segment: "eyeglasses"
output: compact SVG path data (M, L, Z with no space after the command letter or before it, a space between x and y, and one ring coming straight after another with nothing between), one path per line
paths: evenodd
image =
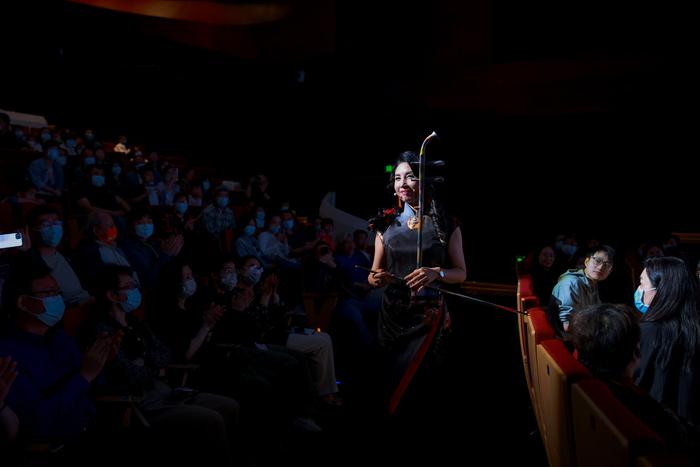
M595 266L601 266L605 269L610 269L613 267L613 263L604 260L600 258L595 256L590 257L593 262Z

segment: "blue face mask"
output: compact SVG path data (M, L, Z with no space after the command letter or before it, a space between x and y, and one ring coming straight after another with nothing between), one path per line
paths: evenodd
M188 204L185 202L177 202L175 203L174 204L175 209L179 214L183 214L187 211L188 207Z
M129 289L125 292L127 298L125 302L120 302L121 306L126 313L130 313L136 309L140 306L142 300L140 291L137 287L133 289Z
M256 219L260 219L264 220L265 218L265 212L263 211L257 211L256 214Z
M41 136L41 140L45 142L49 141L51 138L51 134L48 132L42 132L40 138Z
M46 325L52 327L62 319L65 309L65 305L61 295L51 296L52 297L41 298L33 297L43 302L44 312L43 312L35 317L38 319Z
M564 254L569 257L573 256L576 252L578 248L577 245L565 244L563 245L562 245L561 249Z
M289 220L284 220L282 223L283 227L287 230L291 230L294 226L294 220L292 219L287 219Z
M280 229L280 226L278 225L273 225L271 226L270 227L270 231L272 234L276 234L279 233Z
M255 220L257 228L263 228L265 224L265 219L257 218Z
M121 166L117 165L113 165L111 170L113 175L118 176L121 174L122 170Z
M23 130L16 130L15 133L16 138L20 140L24 140L25 139L24 134L22 131Z
M84 162L85 166L90 166L95 164L95 157L89 156L84 158Z
M640 312L644 314L649 310L649 306L644 303L643 298L646 291L656 290L656 288L652 288L644 290L640 286L635 290L634 297L634 302L636 307Z
M50 148L47 153L49 159L52 160L57 160L61 155L60 150L56 148Z
M188 298L195 294L197 289L197 285L196 281L192 278L189 278L183 282L182 291L182 296Z
M251 285L256 285L259 281L264 270L262 267L256 267L258 266L249 268L246 272L244 276L247 282Z
M92 174L91 179L92 184L96 187L101 187L105 185L105 179L104 175L93 175Z
M209 191L210 187L211 186L209 181L208 180L204 180L202 183L202 188L204 192Z
M136 224L134 228L136 235L142 239L148 239L153 234L154 230L154 225L151 223L144 224Z
M232 290L236 287L237 283L237 274L235 273L226 273L221 276L221 281L222 285L225 290Z
M218 206L221 208L225 208L228 204L229 202L229 198L227 197L217 197L216 201Z
M76 147L76 140L72 139L68 139L66 142L67 147L72 148Z
M255 232L256 231L256 227L251 225L249 225L244 228L244 234L248 236L252 236Z
M140 170L141 168L145 166L145 164L143 163L136 163L135 162L134 167L136 170Z
M56 224L44 227L39 230L41 237L42 242L47 246L56 247L60 242L62 238L63 233L63 229L61 224Z

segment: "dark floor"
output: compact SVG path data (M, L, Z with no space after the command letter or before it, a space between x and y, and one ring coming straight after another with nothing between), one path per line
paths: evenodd
M341 386L346 405L339 413L320 418L324 429L323 433L298 435L298 439L290 439L276 454L259 456L256 463L260 465L272 465L290 458L305 465L359 465L363 462L380 463L384 465L415 465L425 461L427 465L440 465L457 461L461 464L484 464L480 459L488 459L488 465L501 465L517 461L519 465L547 466L546 458L529 402L520 355L515 316L503 311L469 303L452 303L453 331L443 358L438 361L426 359L404 397L396 415L392 417L381 416L381 411L372 408L360 387L368 388L350 380ZM510 305L513 300L507 299L501 304Z

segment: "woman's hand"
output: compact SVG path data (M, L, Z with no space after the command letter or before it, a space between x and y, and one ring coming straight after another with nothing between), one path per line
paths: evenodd
M376 271L369 274L368 279L369 284L373 287L377 288L382 287L387 284L390 280L389 274L382 269L377 269Z
M440 276L438 271L434 269L426 267L422 267L415 270L403 278L405 279L407 285L412 289L416 289L421 292L422 288L438 279Z

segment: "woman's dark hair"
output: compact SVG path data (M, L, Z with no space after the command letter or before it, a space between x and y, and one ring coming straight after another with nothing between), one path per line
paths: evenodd
M647 259L644 265L652 287L656 287L656 293L649 306L649 310L642 318L642 322L653 322L661 327L661 332L656 333L655 340L652 344L654 348L662 349L657 358L661 365L667 365L671 357L678 352L683 352L683 371L692 371L691 367L700 339L700 322L698 304L699 289L697 278L691 275L685 262L678 258L672 257L656 257Z
M573 314L571 326L569 330L570 337L578 354L578 360L596 376L604 379L620 377L634 356L640 339L640 330L637 316L629 306L620 304L598 304L586 307Z

